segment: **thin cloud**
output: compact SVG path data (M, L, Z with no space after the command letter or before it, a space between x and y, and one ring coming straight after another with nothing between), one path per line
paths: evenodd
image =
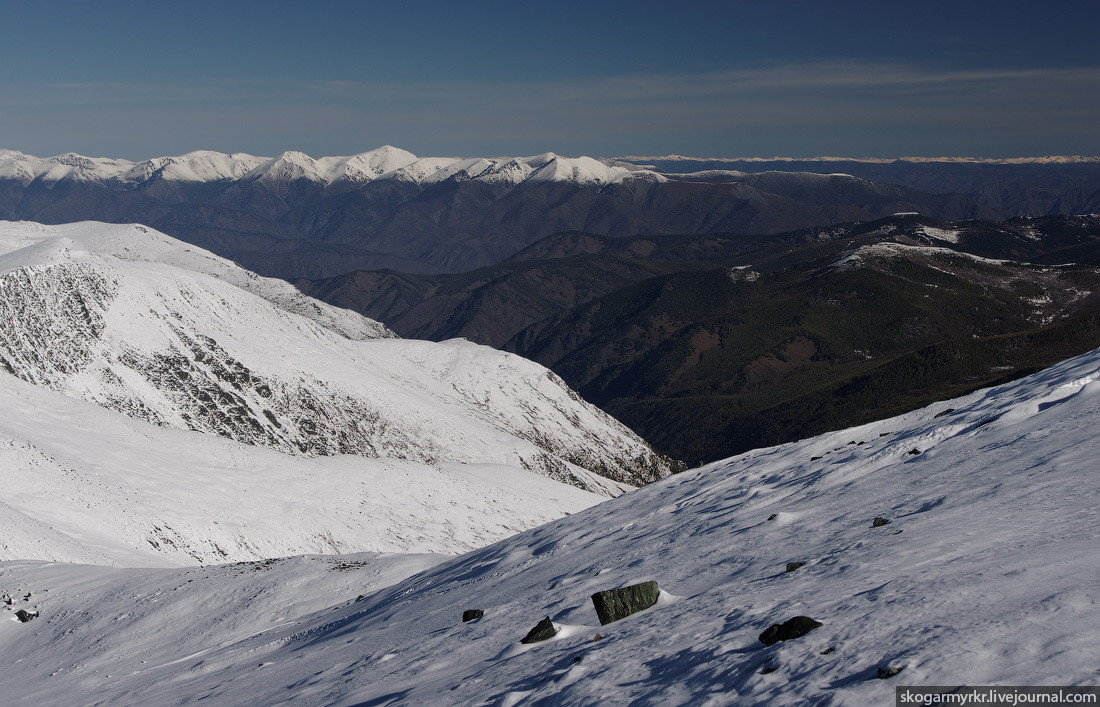
M468 81L230 80L151 83L106 82L0 86L7 96L0 110L0 133L18 142L4 148L54 144L56 151L100 151L108 146L129 146L117 156L142 157L201 147L272 155L290 147L318 154L346 154L387 143L445 154L499 154L547 150L588 154L693 152L710 154L768 152L823 154L846 148L863 155L940 152L946 149L992 150L1004 155L1022 149L1095 154L1100 146L1094 127L1100 120L1100 68L934 71L917 67L852 61L770 65L702 74L641 74L615 77L527 81Z

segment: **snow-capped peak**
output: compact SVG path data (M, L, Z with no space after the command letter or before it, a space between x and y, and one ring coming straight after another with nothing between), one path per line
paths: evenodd
M296 151L287 151L276 157L271 159L257 167L249 174L249 178L283 182L305 179L320 182L325 182L324 176L317 162L304 153Z
M618 166L611 166L589 157L565 158L550 153L530 159L529 163L537 169L528 179L531 182L572 182L580 184L608 184L637 175L634 171Z
M407 151L387 145L374 150L349 157L324 157L317 160L317 164L322 173L327 184L341 180L361 183L371 181L415 162L418 157Z

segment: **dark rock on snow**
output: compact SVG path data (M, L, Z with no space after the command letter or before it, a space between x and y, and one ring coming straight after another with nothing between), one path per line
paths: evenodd
M654 580L622 588L598 592L592 595L592 600L600 621L602 625L619 620L639 611L649 608L655 604L659 596L659 586Z
M468 609L463 612L462 617L462 622L467 622L478 619L482 618L484 614L483 610L475 609Z
M26 623L39 616L39 612L28 612L23 609L19 609L15 614L16 618L21 622Z
M894 676L901 672L904 668L900 667L887 667L889 668L877 667L877 677L880 679L886 679Z
M785 641L800 637L824 624L806 616L796 616L780 624L774 624L760 634L759 641L768 646L780 641Z
M889 523L889 519L882 517L876 517L873 521L873 527L880 527L885 525Z
M520 642L524 644L528 644L543 641L553 637L557 632L550 618L547 616L536 625Z
M785 571L789 573L794 571L805 565L805 563L799 562L788 562L786 565Z

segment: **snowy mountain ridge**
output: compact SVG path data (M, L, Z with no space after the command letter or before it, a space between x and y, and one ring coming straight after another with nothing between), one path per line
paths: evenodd
M45 158L36 157L10 150L0 150L0 178L16 179L24 185L36 180L51 184L67 180L98 181L121 186L136 186L157 179L179 182L217 182L255 179L270 182L290 182L303 179L324 185L338 183L363 184L378 179L396 179L426 184L450 180L463 181L471 180L517 185L529 179L534 182L568 182L580 184L611 184L634 178L665 179L654 171L601 161L588 157L569 158L550 153L526 157L476 158L420 158L410 152L387 145L358 155L313 158L299 151L287 151L273 158L260 157L239 153L227 154L210 151L197 151L174 157L160 157L138 162L119 159L85 157L71 153Z
M228 262L144 227L88 223L46 227L33 223L0 223L0 365L16 377L161 426L201 431L294 454L314 455L353 454L423 462L487 463L518 466L606 496L669 474L671 465L621 424L583 401L554 374L532 362L460 340L441 343L395 339L385 327L351 312L307 299L286 282L257 277Z

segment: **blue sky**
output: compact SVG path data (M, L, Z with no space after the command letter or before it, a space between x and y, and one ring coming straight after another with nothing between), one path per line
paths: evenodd
M270 155L294 148L315 156L353 154L391 143L420 155L474 156L525 155L551 151L566 155L821 156L891 157L944 155L990 157L1100 153L1100 50L1094 34L1100 23L1100 4L1088 2L789 2L691 1L427 2L105 2L0 2L0 147L42 156L67 152L138 159L202 149Z

